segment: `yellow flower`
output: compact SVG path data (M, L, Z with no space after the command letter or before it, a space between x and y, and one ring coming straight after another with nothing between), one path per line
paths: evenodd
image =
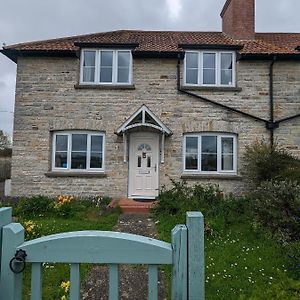
M67 282L62 281L60 286L63 290L64 288L64 290L66 294L69 290L70 286L70 281L65 281Z
M61 300L67 300L67 298L64 294L61 298Z

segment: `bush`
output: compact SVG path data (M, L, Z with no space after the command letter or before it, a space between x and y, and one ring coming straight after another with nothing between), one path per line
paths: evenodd
M263 181L275 179L279 179L283 180L291 178L294 176L298 177L299 181L300 165L300 160L295 158L277 145L271 146L263 141L253 143L253 145L246 147L246 151L244 156L245 166L245 171L246 175L251 183L257 186Z
M18 202L16 206L16 211L15 209L16 214L24 217L33 216L38 216L45 213L49 213L51 210L51 205L50 205L53 201L54 200L48 197L39 195L40 196L34 196L30 198L21 198Z
M198 184L191 187L187 186L186 182L181 182L172 181L173 187L169 190L162 190L159 196L159 203L154 207L153 212L156 214L167 214L174 215L178 214L182 215L187 211L200 211L207 216L213 216L222 215L225 219L225 221L229 221L231 214L242 214L245 210L245 199L241 198L236 198L232 196L226 197L224 195L217 185L210 184L202 185Z
M271 232L282 240L300 240L300 186L296 182L286 181L282 181L278 182L274 181L265 181L251 194L253 212L255 224L263 228L268 228Z

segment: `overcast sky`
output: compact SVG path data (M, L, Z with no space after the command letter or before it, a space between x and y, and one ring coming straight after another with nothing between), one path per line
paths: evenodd
M122 29L164 30L221 31L221 19L219 15L226 0L111 0L4 0L0 0L0 46L4 43L8 45L14 43L54 38L73 35ZM300 32L300 21L299 17L300 7L300 0L256 0L256 31L263 32ZM0 53L0 129L12 135L13 119L16 65Z

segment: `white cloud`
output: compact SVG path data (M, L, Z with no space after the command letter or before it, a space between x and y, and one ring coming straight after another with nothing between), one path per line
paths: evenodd
M182 8L181 0L167 0L167 3L170 14L170 17L173 19L177 19L179 15Z

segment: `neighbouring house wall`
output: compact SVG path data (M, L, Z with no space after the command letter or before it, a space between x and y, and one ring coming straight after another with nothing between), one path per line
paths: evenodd
M238 134L238 175L243 173L243 154L246 146L261 138L270 139L264 123L217 107L198 99L181 94L177 90L177 82L176 59L135 59L133 71L135 90L85 89L75 89L74 85L78 82L79 70L79 60L74 58L19 58L17 76L12 172L12 195L23 195L45 194L50 195L66 194L87 195L101 194L116 197L127 197L128 163L123 162L123 139L115 135L114 131L144 103L174 132L171 137L166 138L165 151L165 163L160 165L160 185L170 186L170 177L177 180L182 176L182 142L184 133L188 132L211 131L230 132ZM97 130L106 131L106 178L89 178L71 177L52 178L45 175L50 169L51 153L51 131L63 129L76 129ZM254 61L250 62L240 61L238 65L237 84L241 91L193 91L212 99L266 119L269 118L269 62ZM287 116L299 112L300 62L275 63L274 69L276 116ZM275 131L275 136L282 145L287 145L294 154L300 156L300 119L285 123ZM244 180L211 179L187 180L191 183L198 182L210 182L219 184L225 191L241 192L245 186Z

